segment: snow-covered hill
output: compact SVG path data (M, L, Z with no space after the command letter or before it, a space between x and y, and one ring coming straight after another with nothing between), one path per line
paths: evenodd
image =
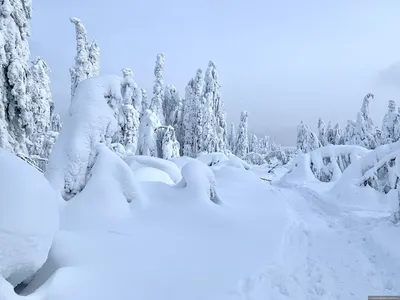
M55 238L47 261L20 294L28 299L64 300L135 299L157 300L164 299L231 299L366 299L368 295L395 295L400 293L400 256L398 252L400 228L389 222L390 211L386 205L360 208L336 199L330 191L331 183L293 184L281 179L287 168L274 169L272 173L268 167L254 167L248 170L238 165L217 164L211 167L199 161L183 157L173 159L178 168L143 157L139 158L140 164L130 164L135 172L130 172L127 164L114 153L105 148L99 152L90 178L84 190L60 208L60 229ZM1 299L17 299L11 287L2 281ZM176 185L170 180L165 182L164 178L173 178L180 168L183 178ZM219 202L213 201L209 191L214 181ZM144 178L140 174L140 168L147 169ZM259 177L273 179L272 184ZM160 180L151 179L152 172Z

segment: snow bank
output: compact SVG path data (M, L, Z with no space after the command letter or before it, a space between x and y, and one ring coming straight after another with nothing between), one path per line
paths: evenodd
M90 172L89 179L84 189L75 197L68 202L61 217L61 224L63 229L78 226L81 224L88 224L87 220L92 220L91 225L95 225L94 219L124 219L130 217L131 209L130 203L137 206L143 206L146 201L143 193L132 171L129 167L119 156L104 145L99 144L97 148L98 153L95 158L95 162Z
M92 166L97 144L102 143L111 144L111 138L117 130L118 124L115 114L115 109L122 100L121 91L122 78L115 76L106 76L102 77L96 77L85 80L78 85L70 106L69 113L64 120L64 124L57 141L51 153L45 175L55 189L67 200L73 197L83 189L86 183L89 171Z
M174 162L154 157L141 155L129 155L125 157L125 162L129 165L133 167L134 169L138 168L136 162L144 166L151 167L162 171L168 174L173 183L178 183L182 178L181 172L178 166Z
M180 183L178 183L177 187L184 187L190 191L190 194L197 198L198 197L202 199L206 198L209 199L216 204L220 204L220 200L217 194L216 187L216 183L214 174L211 169L204 164L198 161L194 161L186 164L182 169L182 174L183 178Z
M249 170L251 169L251 165L246 162L238 157L232 154L228 156L228 160L221 163L219 165L223 166L227 166L239 168L243 168L247 170Z
M212 153L202 153L198 155L197 159L202 162L208 166L212 166L228 160L228 157L223 153L216 152Z
M58 204L58 196L49 183L40 172L11 153L0 148L0 180L1 184L0 193L0 275L5 278L14 286L27 279L35 273L45 262L54 237L59 225Z
M324 182L338 181L342 175L342 173L347 167L367 154L369 150L358 146L342 145L330 145L325 147L319 148L311 152L305 154L301 154L297 156L292 164L292 168L282 179L285 183L305 182L318 180Z
M186 156L181 156L183 157L178 157L170 158L169 161L171 161L177 165L180 170L184 167L183 166L187 164L187 163L195 160L194 158Z

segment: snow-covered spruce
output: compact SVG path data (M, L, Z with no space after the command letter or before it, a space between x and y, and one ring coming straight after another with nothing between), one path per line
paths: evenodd
M6 279L14 286L31 277L43 264L46 260L55 234L58 229L58 196L40 172L7 150L0 149L0 209L1 213L0 224L0 276ZM21 182L21 175L25 178L23 187L19 186Z
M88 39L87 32L81 20L75 17L70 18L70 20L75 26L76 36L76 49L77 53L76 53L74 66L70 69L71 83L71 98L73 98L77 87L79 83L88 78L100 75L99 74L100 68L100 50L96 42L89 43Z
M156 77L155 82L153 88L153 97L151 101L150 108L156 116L160 121L161 123L165 123L165 109L166 111L164 100L164 78L163 80L164 69L165 57L163 53L158 53L154 70L155 79Z
M239 158L244 158L246 154L247 154L249 150L248 131L248 114L246 111L242 111L237 135L237 139L235 152L236 156L241 157Z
M319 148L320 144L317 135L313 132L312 132L310 128L301 121L297 128L297 149L300 149L303 153L307 153L316 149ZM329 130L328 133L328 143L330 143L329 134Z

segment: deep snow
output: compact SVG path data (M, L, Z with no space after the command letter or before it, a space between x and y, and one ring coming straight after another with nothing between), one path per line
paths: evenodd
M255 166L249 170L240 165L230 166L215 164L212 168L193 159L173 158L184 177L177 185L167 182L132 178L133 171L111 151L103 149L93 167L92 174L83 192L68 202L61 211L61 228L56 237L47 262L21 294L35 299L58 300L144 299L148 300L171 299L233 300L240 299L366 299L368 295L400 295L400 256L395 247L400 245L397 238L400 230L389 221L390 212L386 205L361 207L337 198L330 191L332 184L313 181L305 183L300 179L297 185L281 179L288 170L285 166L271 171L269 166ZM152 158L141 158L143 164L135 170L146 168L150 179L152 171L170 174L169 163L157 165ZM127 187L135 201L129 201L124 194L117 194L124 177L134 181ZM211 202L209 189L213 181L221 203ZM112 164L124 170L124 176L116 176ZM111 192L102 192L109 181ZM273 179L268 182L259 177Z

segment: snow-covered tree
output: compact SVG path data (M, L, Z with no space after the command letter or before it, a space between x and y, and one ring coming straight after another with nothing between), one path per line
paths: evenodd
M192 117L192 121L193 151L196 155L203 151L203 140L202 142L203 134L203 123L204 117L203 117L205 102L206 101L203 93L204 83L204 78L202 69L197 69L196 75L194 79L194 83L192 103L193 113Z
M395 140L395 137L394 128L399 125L396 125L396 122L398 114L396 111L396 105L395 101L391 100L389 100L388 108L388 112L385 115L382 124L382 140L381 144L387 144L392 143L397 140Z
M142 107L140 114L141 112L141 118L144 114L145 110L147 110L149 107L147 91L143 88L141 88L142 99L142 103L141 107Z
M75 57L75 62L74 66L70 69L71 83L71 97L73 98L77 85L84 80L91 77L98 76L100 69L100 50L96 41L89 44L88 39L87 32L81 20L75 17L70 18L70 20L75 26L76 36L76 40L77 44L76 47L77 53Z
M193 134L192 136L193 128L193 124L192 120L193 112L193 108L194 86L194 79L191 79L186 87L185 92L185 98L183 102L182 125L182 131L183 135L182 140L183 145L182 145L182 154L191 157L195 157L195 154L193 152Z
M32 9L30 1L14 0L4 0L0 5L0 30L1 34L0 43L0 60L2 67L0 71L0 147L9 149L27 155L28 151L27 147L30 143L29 136L33 133L34 125L32 114L30 110L30 93L29 88L30 74L28 64L28 60L30 54L28 40L30 33L29 21L31 18Z
M215 124L216 138L216 151L220 152L224 152L226 150L227 132L227 126L226 119L223 102L221 98L220 91L220 85L218 79L218 75L215 63L212 61L210 61L207 69L205 75L205 98L210 100L208 101L212 106L215 118L208 118L215 120Z
M124 99L124 102L133 105L133 106L139 114L142 110L142 91L137 85L134 79L134 75L131 69L125 67L122 71L124 79L124 82L122 86L122 90Z
M159 155L157 147L157 138L156 129L161 126L161 123L155 114L155 113L150 110L146 110L140 122L139 134L138 153L140 155L146 155L151 156L158 157Z
M329 144L334 145L335 141L334 127L333 129L332 124L330 120L326 128L326 136L327 144Z
M248 130L248 114L246 111L242 111L237 136L236 150L235 151L236 156L241 157L239 158L244 158L249 151Z
M173 85L168 85L165 89L164 105L165 109L165 123L166 125L170 125L177 129L179 123L180 123L182 111L182 101L180 97L179 93Z
M333 129L333 137L334 145L338 145L343 144L342 133L339 123L336 123Z
M356 126L357 128L356 122L352 120L348 120L347 124L344 131L343 136L344 144L349 145L357 145L356 134Z
M236 131L235 124L233 123L231 123L230 130L229 132L227 142L228 140L228 144L230 151L234 152L236 147Z
M317 135L313 132L310 129L307 125L306 126L302 120L301 122L297 128L297 149L301 150L303 153L307 153L312 151L318 148L320 145Z
M251 152L260 153L259 140L257 136L253 133L250 136L249 148L249 152Z
M325 124L321 117L320 119L319 117L318 124L318 137L321 144L321 146L326 146L328 143L327 138L327 134Z
M164 78L163 80L164 73L164 69L165 57L163 53L158 53L154 70L155 79L156 77L155 82L153 88L153 97L150 106L150 108L154 113L160 121L161 123L165 123L165 116L164 93Z
M162 158L164 159L168 159L179 156L179 150L180 146L179 143L176 138L175 133L175 129L171 126L167 126L163 135L162 144Z
M203 143L202 146L202 150L209 153L214 152L218 150L218 139L216 127L216 117L214 113L213 106L213 101L211 93L206 93L204 97L205 97L205 102L203 106L202 117L203 136L202 139Z

